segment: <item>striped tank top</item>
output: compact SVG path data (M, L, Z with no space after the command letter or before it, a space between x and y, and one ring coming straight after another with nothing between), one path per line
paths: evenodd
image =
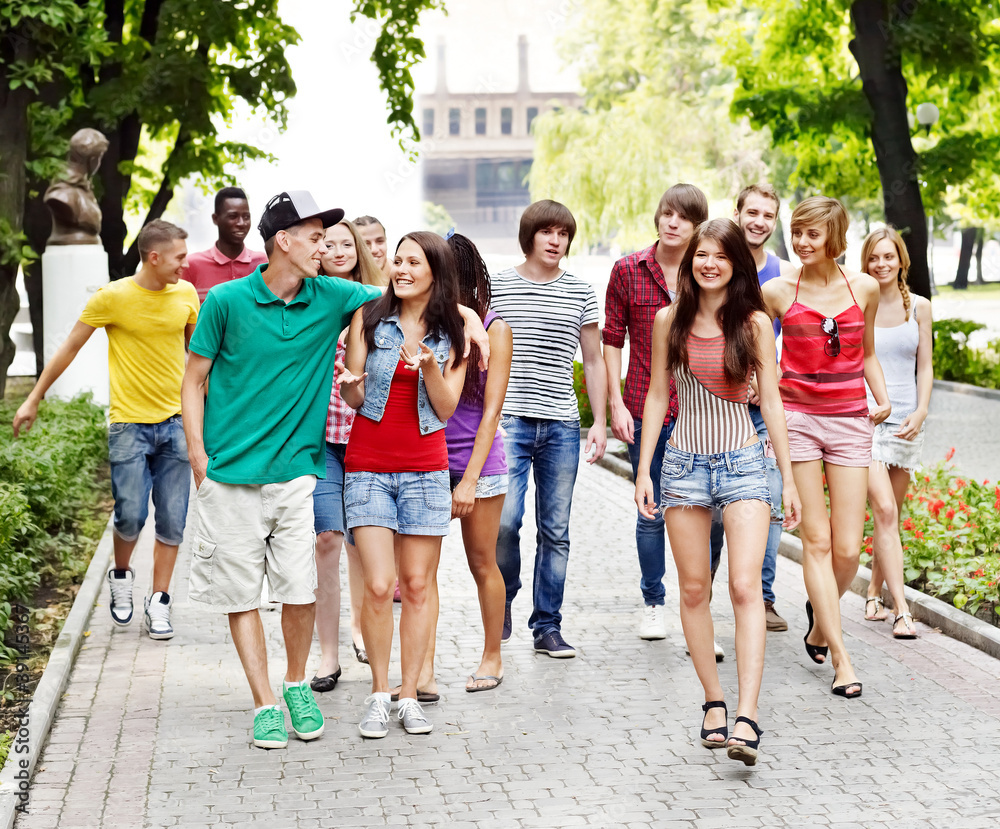
M679 405L677 420L670 442L676 449L697 454L714 454L732 451L740 448L756 437L756 431L749 415L748 402L749 378L742 383L730 384L724 374L724 337L703 338L690 334L688 338L688 364L677 368L674 373Z
M847 281L853 304L835 317L828 318L797 300L801 276L800 272L794 300L782 320L783 345L780 362L782 376L779 385L780 395L785 409L823 416L851 417L868 415L864 374L864 355L863 340L865 329L864 315ZM839 354L836 346L839 338Z

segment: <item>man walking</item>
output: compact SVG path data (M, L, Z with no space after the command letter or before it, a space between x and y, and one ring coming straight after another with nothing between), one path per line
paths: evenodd
M189 267L185 276L197 289L200 302L204 302L209 290L216 285L249 275L259 265L267 263L267 255L246 248L244 241L251 227L251 215L245 191L237 187L227 187L218 191L215 198L212 220L218 229L218 240L210 249L192 254L189 258Z
M70 334L51 359L24 404L17 411L13 426L15 436L32 426L44 394L70 364L97 327L105 328L109 342L110 402L109 453L114 511L113 536L115 565L106 574L110 589L110 610L113 621L121 627L130 623L133 615L132 591L135 573L129 561L147 517L150 492L154 503L155 532L152 595L145 600L145 622L151 639L172 638L170 581L185 527L190 486L190 470L181 419L181 382L184 371L185 350L197 320L199 304L195 288L181 279L187 266L186 231L167 222L155 219L141 230L136 240L142 264L136 275L109 283L92 296Z
M269 261L245 278L221 284L209 293L190 346L191 353L182 391L188 447L198 491L196 502L198 533L192 561L189 598L193 605L228 614L232 636L252 691L255 711L252 739L257 747L275 748L287 746L286 722L269 685L264 633L258 609L265 576L272 601L282 603L282 627L287 659L283 695L296 736L306 741L320 737L324 720L304 676L315 617L316 574L311 496L317 477L325 476L324 432L338 336L359 306L380 295L380 289L341 279L317 276L325 249L325 229L343 219L342 209L321 211L307 191L281 193L270 201L259 224Z
M603 456L606 446L606 375L601 353L596 296L590 284L564 271L559 263L567 254L577 227L571 212L560 203L544 199L529 206L520 219L519 242L526 261L495 276L492 282L492 307L513 330L514 352L502 421L509 474L509 490L503 506L496 557L507 588L503 642L511 638L511 604L521 586L520 530L522 525L529 470L534 465L536 520L538 526L533 589L533 611L528 622L533 634L535 651L557 658L575 657L575 651L561 636L561 612L569 553L570 511L580 452L579 410L573 387L573 361L578 345L582 350L584 371L595 422L587 436L585 452L595 449L590 464Z
M606 320L603 335L612 431L615 436L627 444L634 478L637 470L641 439L643 407L650 380L653 321L657 312L675 297L678 270L696 227L708 218L708 202L702 191L693 185L680 183L671 187L662 196L653 218L658 238L652 246L619 259L613 267L606 294ZM643 600L638 636L648 640L663 639L668 634L664 612L665 530L663 519L650 520L638 512L635 535L641 575L640 584ZM651 477L657 504L659 500L660 473L665 444L673 429L673 417L677 410L676 392L671 381L669 414L665 423L647 425L660 431L651 466ZM630 344L629 363L623 394L621 387L622 352L627 336Z

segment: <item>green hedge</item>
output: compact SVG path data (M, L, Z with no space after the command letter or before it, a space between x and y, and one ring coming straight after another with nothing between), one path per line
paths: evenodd
M0 405L0 490L0 636L7 633L12 602L32 598L43 573L50 572L58 581L87 565L78 559L81 541L75 537L80 524L90 518L108 485L96 482L98 471L107 459L106 414L104 409L92 403L88 395L68 402L56 401L41 403L38 420L29 432L14 440L11 425L19 401L3 401ZM0 642L0 668L14 656L13 651Z
M938 379L970 384L985 388L1000 389L1000 338L991 339L984 348L976 349L968 347L968 338L973 332L985 329L985 324L950 318L933 322L934 341L933 350L934 376Z

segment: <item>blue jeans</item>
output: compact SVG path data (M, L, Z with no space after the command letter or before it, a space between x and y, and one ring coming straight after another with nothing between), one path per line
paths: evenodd
M536 550L533 579L533 611L527 622L537 640L548 633L559 630L570 544L569 525L573 490L577 474L580 452L580 421L562 421L506 416L500 422L505 432L504 445L509 472L509 487L502 511L497 546L497 563L505 581L507 602L511 602L521 588L520 530L523 520L529 471L534 464L536 532Z
M774 602L773 584L776 572L776 558L781 539L783 515L782 506L782 496L783 480L775 458L764 457L771 503L771 518L761 576L764 602ZM713 580L720 561L724 533L721 512L714 510L711 532L711 569ZM761 441L767 440L767 431L759 407L750 404L750 415Z
M663 605L665 601L665 589L663 583L665 572L665 525L662 516L651 520L637 512L635 536L641 576L640 587L645 605ZM662 426L654 451L649 472L652 483L655 503L661 504L660 482L664 447L673 430L675 421L671 420L669 424ZM642 420L637 417L634 421L634 444L627 445L634 480L637 474L641 442Z
M173 547L181 543L185 529L191 481L191 472L181 416L177 415L157 424L111 423L108 432L109 457L111 472L111 485L114 502L114 531L124 541L133 541L137 539L148 517L148 505L151 491L154 507L156 540Z

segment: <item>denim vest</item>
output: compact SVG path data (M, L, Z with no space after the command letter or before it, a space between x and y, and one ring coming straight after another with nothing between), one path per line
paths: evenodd
M369 374L365 381L365 399L358 413L376 422L380 421L383 416L393 377L400 358L399 352L405 341L405 336L399 324L398 313L382 319L377 325L374 334L374 348L369 350L364 370ZM425 435L444 428L446 422L438 418L429 400L421 371L418 381L418 392L417 407L420 433ZM446 337L439 337L429 332L421 341L435 354L439 367L443 371L450 354L450 340Z

